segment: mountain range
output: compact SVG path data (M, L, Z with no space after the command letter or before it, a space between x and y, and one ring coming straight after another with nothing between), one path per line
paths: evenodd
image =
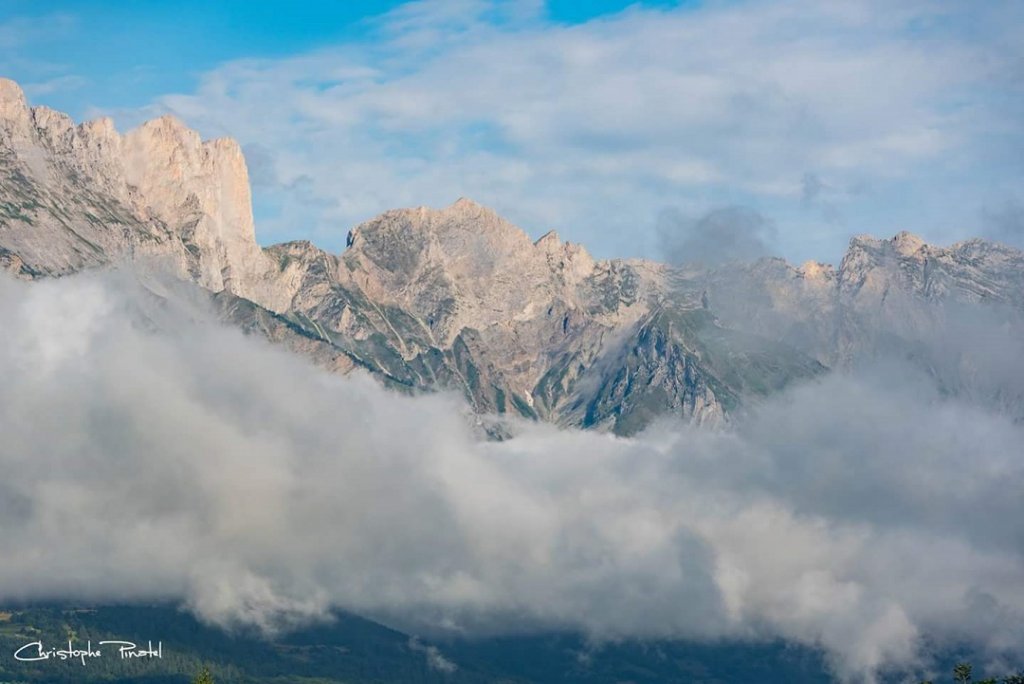
M715 266L658 263L639 259L594 259L583 246L564 241L553 231L536 240L492 211L466 198L440 209L422 207L389 211L350 230L345 251L332 254L304 240L262 247L256 241L247 169L240 145L229 139L206 140L169 115L120 135L107 117L80 124L48 107L30 107L16 82L0 79L0 266L21 279L39 279L130 263L133 268L169 273L202 289L224 321L283 345L335 373L365 370L388 386L407 392L455 390L480 414L505 415L632 435L663 415L705 425L727 421L732 413L798 381L868 362L884 352L914 359L956 392L972 392L1021 416L1020 384L985 376L984 362L990 351L972 341L936 346L936 340L951 339L951 322L980 317L1019 326L1024 308L1024 252L979 238L940 248L904 231L889 239L855 236L839 266L810 262L797 267L777 258ZM937 363L938 354L953 355L953 363Z

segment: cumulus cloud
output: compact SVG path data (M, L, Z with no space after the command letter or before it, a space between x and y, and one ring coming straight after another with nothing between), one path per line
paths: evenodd
M558 629L581 630L594 638L783 639L826 649L839 676L858 681L884 665L912 667L928 656L921 644L970 642L1010 654L1024 648L1024 563L1021 537L1024 427L997 414L941 396L928 381L908 372L830 376L762 404L727 430L709 431L663 423L636 439L525 424L508 442L480 442L467 425L458 399L442 395L411 398L388 393L367 377L326 376L300 360L213 322L186 292L121 276L88 275L30 284L0 279L0 470L0 595L4 600L54 598L92 601L174 598L211 623L281 629L341 607L420 633L472 635Z
M1010 201L1005 203L997 209L985 211L985 224L983 233L990 238L1011 245L1024 248L1024 203Z
M961 218L959 231L973 232L981 197L992 186L993 159L1020 145L1019 104L1020 7L1012 3L882 2L878 0L713 3L672 9L634 8L574 26L547 21L541 4L451 0L410 3L372 22L370 39L280 59L248 59L229 62L203 75L195 92L169 94L142 111L117 115L126 124L170 109L209 136L230 135L265 148L278 168L279 185L258 192L287 210L259 217L261 240L312 237L340 250L349 227L394 206L446 205L458 196L472 196L535 232L554 227L603 256L633 254L652 237L654 214L662 206L683 206L687 214L700 214L720 205L745 204L784 219L780 243L786 256L800 260L838 255L849 233L802 209L808 168L836 188L877 186L879 193L843 196L842 214L863 231L886 230L878 221L927 234ZM293 180L311 178L307 194L330 202L312 216L294 196Z
M772 246L777 238L777 230L774 224L755 211L745 207L724 207L712 211L696 219L684 217L677 209L667 209L661 213L658 223L658 234L663 260L672 264L695 263L712 266L734 261L750 261L772 254Z

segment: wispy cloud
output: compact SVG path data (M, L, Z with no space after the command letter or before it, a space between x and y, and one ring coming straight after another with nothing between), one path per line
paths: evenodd
M1011 199L996 209L989 210L986 214L986 224L982 232L985 236L995 240L1020 247L1024 247L1024 204Z
M413 3L375 21L370 39L290 58L231 62L205 75L196 93L164 96L146 112L123 115L126 120L169 108L210 135L231 135L265 148L281 183L263 191L267 204L300 207L305 203L284 200L296 178L310 178L309 192L325 201L325 210L264 212L259 227L264 240L313 235L337 248L351 225L393 205L446 204L459 195L471 195L537 232L553 225L604 254L641 250L653 244L655 214L668 205L696 215L722 204L747 204L779 220L781 249L804 258L800 250L828 248L834 257L849 233L802 209L802 184L811 172L828 188L873 187L874 193L842 193L831 199L832 210L858 224L853 232L890 229L873 223L888 212L893 228L927 228L937 215L979 222L991 179L990 156L1008 143L1019 145L1021 6L1006 2L967 5L937 1L894 4L870 0L713 3L694 8L632 10L575 26L548 23L540 6L475 1ZM938 220L933 235L947 226Z
M48 94L59 91L66 92L82 88L88 84L89 80L83 76L71 75L65 75L63 76L57 76L39 81L22 84L23 89L28 97L31 98Z
M699 218L684 217L679 211L667 210L659 217L658 232L661 250L660 259L671 264L696 263L707 265L717 265L732 261L752 261L761 257L771 255L777 236L777 229L772 223L756 212L744 207L727 207L712 211Z
M49 50L54 44L75 34L79 28L79 22L75 15L63 12L45 14L36 16L6 16L0 11L0 74L9 78L19 73L24 89L29 97L43 96L60 89L77 89L87 81L74 73L74 68L63 62Z
M423 633L485 634L534 629L578 629L596 638L781 638L826 649L840 675L853 680L883 665L913 666L928 656L924 643L976 643L994 652L1019 653L1024 646L1024 561L1020 544L1023 427L1004 417L940 395L931 383L903 368L857 377L832 375L763 404L726 432L664 424L635 439L530 425L503 443L479 443L465 423L460 402L446 395L411 398L391 394L366 377L327 377L277 349L215 324L181 292L166 290L170 305L153 307L151 296L131 278L93 275L29 284L0 279L0 372L0 469L1 598L179 599L213 623L279 627L318 617L335 605ZM434 667L453 665L437 652Z
M4 51L29 46L36 42L56 39L66 35L75 29L77 23L74 15L67 13L53 13L40 16L27 16L13 17L0 21L0 51Z

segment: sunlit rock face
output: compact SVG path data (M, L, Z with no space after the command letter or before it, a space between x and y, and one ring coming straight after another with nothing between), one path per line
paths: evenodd
M163 117L120 136L108 118L76 125L68 116L44 107L29 107L18 85L6 79L0 83L0 145L2 149L4 244L7 263L24 275L58 275L124 258L157 258L162 265L214 292L225 290L275 309L281 305L267 279L272 264L256 243L247 170L238 144L228 139L205 141L172 117Z
M666 302L665 267L641 261L595 261L582 246L562 242L553 232L534 242L523 231L471 200L461 199L445 209L418 208L390 211L351 230L348 249L339 256L329 255L304 242L269 247L291 284L290 314L327 342L351 351L356 363L382 374L388 382L413 389L444 387L460 390L479 411L513 414L561 423L634 431L666 411L702 423L722 420L724 409L695 353L702 343L666 321L664 313L707 318L701 325L715 325L692 297ZM658 329L658 351L640 344Z
M888 241L856 236L839 267L811 262L798 267L776 258L712 268L676 267L640 260L594 260L582 246L564 242L552 231L535 241L491 210L465 198L441 209L422 207L389 211L352 229L345 252L332 255L303 240L261 248L255 238L248 171L239 145L230 139L205 140L174 117L162 117L121 135L107 118L77 125L63 113L28 105L17 83L0 79L0 266L23 278L49 277L127 262L140 271L167 273L201 287L225 320L285 345L333 372L368 371L390 387L409 392L447 390L461 393L475 410L633 434L661 415L704 424L719 424L739 407L830 368L851 366L885 349L921 355L949 321L949 306L1000 306L1018 315L1024 306L1024 258L1019 251L979 239L939 248L905 232ZM965 378L982 373L969 359L961 364ZM949 378L950 387L966 386L963 378Z
M202 142L197 133L188 129L174 117L164 117L146 123L123 137L122 157L126 180L138 192L142 211L166 224L186 245L194 257L192 277L202 286L213 291L226 290L273 308L282 306L270 293L266 280L271 264L256 242L247 169L240 147L235 141L225 138Z

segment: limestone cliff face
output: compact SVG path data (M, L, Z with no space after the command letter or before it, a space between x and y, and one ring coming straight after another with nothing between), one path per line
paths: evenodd
M594 269L594 262L582 247L562 244L552 233L534 245L525 233L490 210L467 199L461 199L441 211L425 208L391 211L352 230L343 261L354 282L375 300L398 306L428 321L432 334L441 344L448 346L463 327L490 328L501 323L530 321L554 305L576 307L574 288Z
M190 262L192 278L200 285L215 292L226 290L278 311L287 304L276 296L277 289L271 279L272 265L256 241L247 168L239 144L227 138L205 141L174 117L165 116L146 123L125 135L120 146L125 180L137 194L137 204L144 216L157 219L178 236L194 258Z
M158 245L169 245L172 236L158 222L148 221L137 214L119 162L121 140L107 120L75 126L69 117L43 107L29 108L18 85L0 79L0 208L3 263L25 276L66 273L109 261L114 256Z
M377 303L401 310L418 320L428 344L443 349L451 348L469 330L487 352L487 363L500 371L504 383L527 404L532 404L531 389L546 369L545 354L564 346L583 317L581 283L594 272L595 262L581 247L563 244L553 235L534 244L523 231L471 200L462 199L441 210L422 208L389 212L352 230L350 245L341 260L341 280ZM398 342L403 357L422 353L422 347Z
M355 365L368 368L395 385L415 390L444 387L460 390L479 411L514 414L566 424L600 426L623 431L637 430L655 415L655 404L686 419L702 422L721 420L724 412L689 344L700 346L696 338L684 341L679 330L669 332L665 343L676 350L679 363L656 359L645 382L622 382L623 345L649 324L649 318L663 308L664 267L637 261L595 261L582 247L561 241L553 232L533 243L524 232L478 204L464 198L443 209L420 208L390 211L351 230L348 249L338 258L301 241L268 249L294 286L289 312L294 322L326 342L349 351ZM673 309L692 308L695 303L679 301ZM610 382L619 389L605 392Z
M77 125L67 116L43 107L29 107L16 83L0 80L0 265L24 277L56 276L129 260L141 268L165 270L210 291L224 318L285 345L340 373L362 368L391 386L413 392L446 389L461 392L478 411L634 431L663 410L700 422L721 420L725 414L719 394L733 402L737 393L700 359L701 339L677 326L660 327L666 307L681 315L700 304L685 298L665 303L665 267L636 261L595 262L582 246L562 242L553 231L534 243L525 233L486 208L464 198L443 209L418 208L390 211L351 230L349 248L341 255L329 254L304 241L261 249L256 242L246 164L237 143L226 139L206 141L173 117L161 117L121 136L107 118ZM642 349L626 350L630 340L644 331L656 331Z
M237 143L226 139L205 141L173 117L161 117L121 136L107 118L81 124L44 107L29 107L16 83L0 79L0 266L25 278L56 276L130 260L137 268L165 270L204 288L224 319L284 345L336 373L364 369L389 386L406 392L458 391L481 413L506 414L630 434L663 414L698 423L717 423L738 407L835 366L850 365L884 348L921 355L922 342L947 330L950 303L967 306L999 305L1019 318L1024 310L1024 257L1019 251L980 240L935 248L904 232L889 241L857 236L839 267L811 262L797 268L777 258L703 271L636 260L594 260L582 246L564 242L552 231L536 241L492 211L464 198L443 209L422 207L389 211L352 229L345 252L331 255L304 240L262 248L256 242L246 164ZM968 357L948 386L965 387L964 377L980 373L977 361ZM1024 397L999 390L1007 400L1024 406Z
M0 172L2 176L3 248L7 250L6 264L24 275L59 274L123 259L151 259L217 293L225 289L274 309L284 304L273 297L278 288L267 281L272 265L255 241L247 168L237 143L229 140L201 141L198 135L170 117L164 117L121 136L108 118L76 125L68 116L44 107L28 107L20 87L4 78L0 82Z

